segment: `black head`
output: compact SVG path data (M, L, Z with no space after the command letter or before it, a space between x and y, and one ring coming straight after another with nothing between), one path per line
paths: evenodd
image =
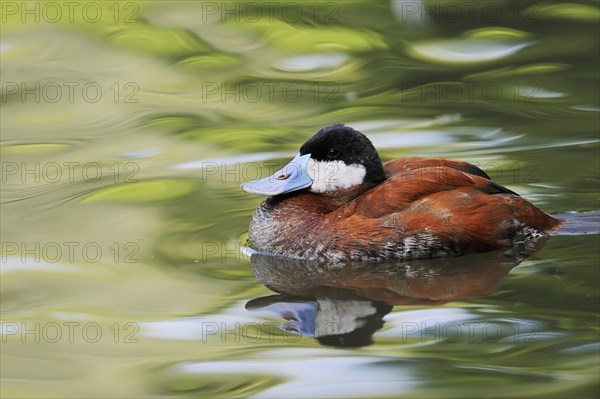
M300 147L300 155L311 154L311 159L321 162L330 162L341 161L348 165L362 165L367 170L364 179L364 183L378 184L385 180L385 176L381 161L375 148L369 139L361 133L343 124L335 124L320 130Z

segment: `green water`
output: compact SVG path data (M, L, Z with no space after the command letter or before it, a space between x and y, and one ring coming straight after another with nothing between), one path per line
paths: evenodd
M461 159L477 164L498 181L551 212L598 210L599 131L598 56L600 10L596 1L493 2L365 1L326 2L25 2L1 1L1 124L2 142L1 397L440 397L597 397L599 372L598 317L598 235L555 236L536 254L517 265L495 257L403 265L403 269L341 270L306 275L284 265L252 264L239 250L252 213L262 199L241 192L239 183L267 175L293 156L301 144L321 127L340 121L359 129L374 141L383 159L415 155ZM336 348L304 331L302 336L287 332L311 324L294 323L294 317L316 317L316 321L353 324L352 314L372 327L358 348ZM322 290L309 286L336 280L338 287ZM279 296L258 281L253 272L270 287L286 295Z

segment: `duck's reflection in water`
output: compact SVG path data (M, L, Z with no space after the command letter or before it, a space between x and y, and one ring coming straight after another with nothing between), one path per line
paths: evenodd
M370 345L373 341L372 335L384 325L383 317L397 305L440 305L448 302L488 296L498 292L502 280L510 270L543 246L541 241L535 248L503 250L450 258L379 263L366 263L327 265L301 260L294 260L253 253L251 260L254 273L258 280L268 288L280 294L250 300L246 305L247 310L268 312L284 319L281 329L316 339L323 345L355 347Z

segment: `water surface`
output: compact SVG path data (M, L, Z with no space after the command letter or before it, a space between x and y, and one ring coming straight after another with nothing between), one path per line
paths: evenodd
M298 292L302 280L286 280L288 286L264 286L254 274L258 269L240 250L251 215L262 199L240 192L240 182L268 175L294 156L299 146L322 126L343 121L370 136L384 159L415 155L467 160L486 170L494 179L551 212L598 210L599 130L598 65L598 6L596 2L481 2L469 9L452 1L363 1L271 3L209 2L79 2L70 18L66 3L27 3L3 2L1 47L2 209L2 352L2 397L547 397L594 397L598 392L599 353L598 338L598 235L553 236L540 251L517 265L496 259L456 261L449 274L433 264L398 270L346 271L346 287ZM330 324L342 335L363 327L358 347L337 348L338 339L320 339L310 326ZM358 290L349 281L358 276L366 285Z

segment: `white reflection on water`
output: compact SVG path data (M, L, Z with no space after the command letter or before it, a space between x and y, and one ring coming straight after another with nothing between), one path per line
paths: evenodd
M569 108L582 111L591 112L600 112L600 107L593 105L576 105L578 106L573 106L569 107Z
M569 333L563 332L546 330L545 323L539 320L513 317L493 317L494 312L493 308L479 308L474 312L467 308L451 307L425 309L393 312L385 317L386 322L384 330L377 333L378 338L391 337L405 344L420 345L428 345L442 343L490 343L501 342L505 344L531 344L546 340L552 340L562 337L567 337Z
M260 153L253 153L236 155L227 157L203 159L180 163L169 166L167 169L178 170L201 169L205 168L208 165L213 166L216 164L223 164L228 165L237 163L260 162L266 161L278 158L290 156L290 153L286 152L262 152Z
M356 397L372 397L375 392L378 397L390 395L396 396L414 389L418 383L416 378L409 367L382 365L382 357L360 356L341 356L339 350L321 349L307 349L296 348L265 351L261 352L261 360L238 360L182 363L172 367L173 371L189 374L222 374L232 376L236 374L261 374L279 377L287 381L270 388L252 397L261 398Z
M287 58L275 64L276 68L284 71L295 72L305 72L323 69L335 68L346 62L349 58L348 54L336 53L331 53L327 54L308 54Z
M510 147L502 148L477 149L478 155L497 154L502 153L510 153L518 151L534 150L548 148L557 148L575 146L590 144L600 142L600 140L579 140L575 141L562 141L552 142L544 144L537 144L516 146L516 145Z
M423 342L430 339L435 342L435 338L444 338L441 336L444 332L448 333L448 326L462 325L467 322L477 319L477 315L470 313L467 309L454 307L445 307L443 308L437 308L408 311L400 311L391 313L385 317L386 324L384 330L377 333L380 338L385 337L402 338L403 342L411 341L415 339Z
M449 143L455 141L453 137L442 131L430 130L421 130L413 132L407 132L406 134L390 133L372 134L369 137L376 148L414 147Z
M416 44L412 46L412 51L417 58L446 63L469 63L490 61L506 57L513 54L530 45L530 43L518 43L502 41L482 40L462 40L456 39Z
M8 256L4 255L0 264L0 274L4 275L5 274L21 271L53 272L81 272L82 270L72 265L46 261L41 259L34 261L25 261L19 256Z
M600 343L587 343L589 344L585 344L572 347L561 350L563 351L561 352L574 355L578 355L592 353L599 353L600 351Z
M367 134L370 132L385 131L394 128L424 128L452 124L462 120L461 114L443 114L434 118L426 119L396 119L374 120L363 120L350 123L348 125L355 129Z
M0 42L0 53L2 52L6 52L11 50L15 47L13 44L4 42Z
M538 87L537 87L535 91L531 92L531 90L526 90L521 87L517 89L517 94L524 98L536 98L543 99L558 98L562 98L567 97L566 93L559 92L548 90Z
M235 328L236 326L256 324L256 319L234 315L212 314L202 316L181 318L152 322L138 323L140 327L140 334L145 337L168 340L201 340L204 342L214 335L218 338L223 338L225 333L218 329L224 326L231 328ZM213 331L217 331L216 335Z
M261 320L250 317L245 309L245 300L236 302L231 306L221 311L217 314L208 314L200 316L173 318L172 319L149 322L139 322L140 334L145 337L168 340L201 340L205 342L210 339L217 339L226 340L228 331L240 331L242 326L257 325Z
M157 147L152 147L154 148L147 148L124 153L120 154L121 157L138 159L141 158L147 158L156 156L162 154L163 150L162 149Z

